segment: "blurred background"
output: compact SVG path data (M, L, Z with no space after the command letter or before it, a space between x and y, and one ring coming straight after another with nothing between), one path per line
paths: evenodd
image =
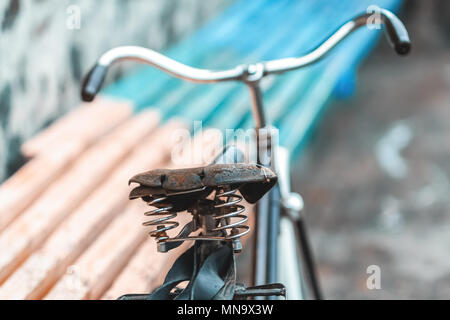
M313 238L312 242L319 262L321 279L325 294L330 298L445 299L450 298L450 147L449 143L450 93L450 1L405 1L401 16L409 31L413 44L411 55L402 60L394 56L386 43L381 42L358 71L356 95L350 100L333 103L315 133L313 139L300 160L296 162L294 179L295 189L303 195L306 205L306 212ZM366 290L367 268L371 263L381 267L381 290Z
M15 171L23 162L20 152L20 146L25 140L80 104L79 92L82 78L102 52L119 45L140 45L162 50L182 37L187 35L218 13L232 1L226 0L203 1L199 0L152 0L151 2L139 0L124 1L120 0L74 0L1 0L0 5L0 122L0 181L4 179ZM124 68L119 66L111 71L111 79L119 78Z
M294 163L293 189L303 195L306 206L305 212L311 235L325 297L333 299L367 299L450 298L450 158L450 130L447 122L450 116L450 2L446 0L404 0L399 14L409 31L413 44L411 55L405 58L396 57L383 38L365 61L356 69L354 92L332 101L313 131L308 143ZM142 45L157 50L167 49L216 16L234 1L228 0L201 1L197 0L161 0L143 1L99 0L95 1L3 0L0 4L0 180L5 180L26 162L20 151L22 143L79 105L79 90L82 77L99 55L109 48L122 44ZM381 267L381 290L367 290L367 268L370 264ZM113 69L111 80L118 79L130 69L126 66ZM68 20L78 8L82 11L81 27L77 28L77 20Z

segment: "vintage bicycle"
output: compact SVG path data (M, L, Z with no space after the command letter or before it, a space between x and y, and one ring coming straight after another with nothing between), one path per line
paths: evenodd
M239 66L226 70L209 70L190 67L149 49L132 46L117 47L103 54L88 74L82 86L82 100L92 101L100 90L108 69L112 64L124 60L132 60L151 65L178 78L199 83L238 81L244 83L250 91L255 129L257 155L254 162L246 161L246 155L236 146L227 146L212 164L204 167L184 169L158 169L136 175L129 180L138 185L130 192L130 199L141 199L154 208L144 214L151 219L143 225L153 227L149 234L157 240L159 252L167 252L179 246L186 241L194 241L193 245L177 259L168 273L163 284L149 294L128 294L118 298L123 300L194 299L275 299L282 296L291 299L323 299L302 213L303 201L300 195L290 191L289 150L277 144L274 129L266 118L260 81L265 77L303 68L322 59L345 38L357 29L368 24L371 15L365 12L345 23L317 47L301 57L287 58ZM253 257L252 261L253 281L251 287L236 282L236 268L235 255L243 250L241 237L249 232L244 206L240 203L244 199L250 203L256 203ZM378 13L389 43L399 55L409 54L411 45L407 30L398 17L388 10L380 9ZM182 227L178 235L170 237L166 232L180 226L174 219L180 212L191 214L192 220Z

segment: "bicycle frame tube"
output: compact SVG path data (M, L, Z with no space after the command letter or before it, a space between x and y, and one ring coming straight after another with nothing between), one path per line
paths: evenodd
M278 239L280 215L280 197L279 186L275 185L257 205L256 219L257 223L256 230L259 230L263 232L256 232L255 249L255 257L257 260L255 261L254 278L255 285L261 285L269 283L274 283L278 282Z

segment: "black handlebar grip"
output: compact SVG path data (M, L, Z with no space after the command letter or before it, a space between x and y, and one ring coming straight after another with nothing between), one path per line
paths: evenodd
M104 81L107 71L107 67L102 65L96 64L89 72L83 82L82 88L81 95L83 101L89 102L93 101L96 95L99 91Z
M383 9L383 12L386 18L385 21L385 25L387 37L390 43L394 48L399 55L406 55L410 52L411 44L409 36L405 26L400 20L400 19L389 11Z

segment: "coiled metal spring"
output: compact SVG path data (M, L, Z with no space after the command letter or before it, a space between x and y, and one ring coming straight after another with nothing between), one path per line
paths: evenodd
M157 227L150 231L149 235L155 238L158 243L192 240L209 240L238 241L240 237L246 234L250 231L250 227L245 224L249 219L244 213L246 208L239 203L244 199L237 193L238 189L228 190L218 188L214 196L214 205L210 208L214 210L211 218L215 221L214 226L203 226L204 233L200 235L192 236L182 232L177 236L172 238L167 235L167 231L177 228L180 223L174 220L177 216L177 211L173 208L175 207L171 202L174 194L153 198L146 203L150 206L158 207L144 213L145 216L154 218L143 223L144 226L152 226ZM192 191L184 193L192 193Z
M217 227L212 229L211 231L225 231L224 240L233 240L241 237L250 231L250 227L244 224L248 221L248 217L242 212L245 212L245 207L239 203L242 201L243 197L237 194L237 189L226 191L222 189L217 191L215 197L215 202L217 203L214 207L217 211L218 214L213 218L221 224ZM232 218L240 220L232 222ZM225 232L230 229L229 233Z
M157 227L149 232L150 237L155 237L158 242L163 241L169 239L169 238L166 232L179 226L179 222L172 220L177 217L177 212L173 211L173 206L169 205L164 207L158 208L145 212L144 215L150 217L158 217L158 218L150 220L143 222L143 226L155 226ZM168 199L168 196L162 196L147 202L148 206L154 206Z

